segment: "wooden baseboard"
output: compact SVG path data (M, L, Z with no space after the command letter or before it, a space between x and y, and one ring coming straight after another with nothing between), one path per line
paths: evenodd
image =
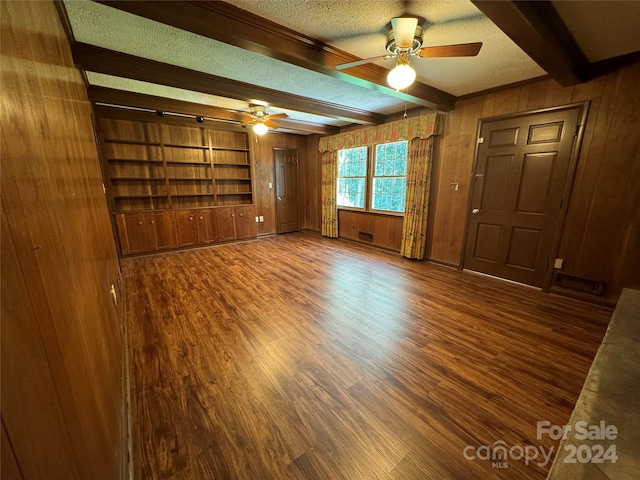
M449 267L456 269L459 269L460 266L457 264L440 260L431 258L426 258L425 261L432 263Z

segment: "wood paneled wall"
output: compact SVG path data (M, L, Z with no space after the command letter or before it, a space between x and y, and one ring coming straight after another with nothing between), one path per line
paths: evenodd
M460 265L467 215L468 195L479 119L590 101L590 106L567 215L562 231L558 257L564 259L563 272L605 282L606 288L602 301L614 303L623 287L640 287L640 188L640 116L640 96L636 87L640 82L640 64L636 63L586 83L564 88L551 78L459 100L455 109L445 115L445 132L436 142L432 178L427 254L429 259L452 265ZM306 221L307 228L320 229L320 156L317 152L317 138L309 136L307 147L307 176L301 176L302 190L317 196L317 204L310 201ZM452 183L458 183L458 190L450 189Z
M80 72L74 68L69 47L53 1L45 2L1 2L2 160L2 267L2 325L1 330L2 388L2 478L61 480L122 478L125 453L123 374L123 320L120 307L113 304L110 292L112 284L119 293L119 267L102 182L91 117L91 109Z
M303 216L301 224L302 228L319 232L321 231L321 180L322 176L321 167L321 154L318 149L318 142L321 137L320 135L310 135L306 137L306 151L304 161L300 162L300 169L301 195L303 203Z
M349 210L338 210L339 232L339 237L361 243L370 244L382 248L398 252L400 253L402 237L402 230L404 217ZM360 238L361 232L367 238Z
M564 259L563 272L602 281L606 284L605 300L615 302L623 286L640 286L640 216L638 209L640 198L640 120L638 115L640 100L637 87L640 82L640 64L635 64L583 84L565 88L550 79L460 100L455 109L446 115L445 132L441 140L439 152L434 161L434 179L435 203L430 206L433 213L429 258L456 265L460 263L467 212L469 186L479 119L501 115L590 101L590 107L572 193L562 234L558 257ZM459 191L450 190L450 183L459 183Z
M249 132L250 149L252 149L254 170L253 185L254 192L253 199L256 206L256 216L264 216L264 223L258 223L258 235L272 234L276 233L275 187L274 148L285 148L298 149L299 172L301 179L307 170L305 166L308 162L305 136L299 135L273 132L262 136L257 136L253 132ZM305 201L306 191L306 184L301 181L301 204ZM301 225L305 226L305 220L301 219ZM269 188L270 182L273 188Z

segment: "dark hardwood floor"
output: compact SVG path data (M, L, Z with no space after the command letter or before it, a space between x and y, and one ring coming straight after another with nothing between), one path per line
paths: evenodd
M535 290L426 263L407 260L394 254L309 234L290 234L248 242L123 261L126 282L132 385L134 460L136 479L281 479L439 479L544 479L550 466L508 458L506 468L493 468L491 460L467 460L463 454L466 446L528 446L558 448L554 440L536 438L536 421L566 424L612 313L609 309L542 293Z

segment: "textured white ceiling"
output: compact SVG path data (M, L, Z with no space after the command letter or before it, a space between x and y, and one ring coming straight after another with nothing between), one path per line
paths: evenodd
M402 108L403 102L388 95L344 82L340 80L233 46L89 1L65 1L75 40L86 43L243 82L337 104L380 113L394 113ZM145 93L163 96L151 84L147 84L149 88ZM296 115L291 118L305 120L304 116ZM103 86L116 87L103 80ZM334 123L329 118L325 123Z
M271 0L267 1L247 0L230 0L226 2L362 58L367 58L385 54L386 36L390 28L390 20L394 17L406 15L418 16L424 29L424 45L428 46L483 41L483 46L479 55L473 58L412 59L412 64L420 81L457 96L463 95L543 75L544 71L534 62L468 0L424 0L407 2L384 0ZM386 68L394 68L394 59L377 63Z
M558 13L589 61L593 62L633 52L640 51L640 1L636 0L616 1L611 0L603 1L583 1L579 0L569 1L562 1L554 0L553 5Z
M87 79L91 85L144 94L212 106L239 111L249 111L248 105L243 101L227 98L161 85L92 72L87 72ZM346 123L335 119L270 106L269 113L285 113L290 117L300 121L319 124L341 126ZM256 103L265 103L257 100Z
M348 52L362 59L384 54L391 18L404 15L417 16L424 29L424 46L482 41L483 46L478 56L469 58L413 58L412 62L420 81L456 96L464 95L544 75L544 71L490 21L468 0L226 0L232 5ZM82 42L312 99L383 114L391 114L416 106L380 91L372 90L236 47L86 0L63 0L77 41ZM640 1L554 1L554 5L590 61L594 61L640 50ZM116 77L88 73L90 84L239 110L248 111L246 102ZM274 105L271 112L285 112L294 120L341 126L345 123L326 117L279 109ZM394 59L378 62L386 68L393 68ZM251 100L260 103L261 98Z

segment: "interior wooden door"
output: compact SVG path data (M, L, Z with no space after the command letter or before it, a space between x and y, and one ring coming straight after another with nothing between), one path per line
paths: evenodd
M274 153L275 159L276 191L276 211L277 233L286 233L300 230L300 215L298 169L298 151L295 149L275 149Z
M581 106L501 119L482 121L475 169L464 264L465 268L536 286L542 286L549 265L553 238L558 224L581 108Z

